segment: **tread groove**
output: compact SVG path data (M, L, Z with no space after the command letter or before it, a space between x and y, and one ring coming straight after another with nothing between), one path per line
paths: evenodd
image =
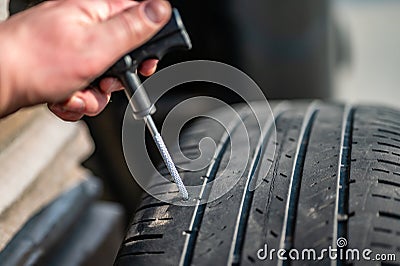
M293 247L294 237L296 223L297 207L299 196L304 163L310 137L314 121L319 111L316 107L316 103L312 103L309 107L307 112L303 120L303 124L299 138L299 143L296 151L290 184L289 187L288 198L285 213L285 217L283 225L280 243L280 248L288 250ZM278 265L282 265L282 261L280 260Z
M151 222L158 220L155 218L148 218L150 219L146 219L140 220L131 224L131 226L133 226L137 224Z
M385 195L377 194L371 194L372 197L382 198L387 199L391 199L391 197Z
M371 170L373 171L386 173L387 174L391 173L390 172L386 170L377 168L372 168Z
M273 111L274 115L270 120L269 118L262 131L266 134L262 134L259 139L256 147L250 168L244 188L242 199L240 203L239 212L237 221L235 225L235 229L229 255L228 265L234 265L239 264L241 259L242 253L243 244L245 237L245 233L249 214L253 200L254 194L254 190L250 190L250 184L252 183L259 165L262 156L266 149L266 145L267 141L271 135L276 121L286 110L288 110L289 105L285 102L283 102L276 107L275 107ZM258 208L256 208L256 212L263 214L264 212Z
M381 163L388 164L400 167L400 163L395 162L387 160L380 159L376 160Z
M378 183L392 186L399 187L400 187L400 183L397 183L392 181L380 179L378 179Z
M383 118L379 118L380 121L395 125L396 126L400 126L400 123L389 119Z
M172 204L168 203L162 202L159 202L155 203L149 204L139 207L136 211L136 213L140 211L142 211L146 209L157 207L165 206L169 206Z
M192 260L196 242L198 235L198 229L200 227L207 204L201 204L200 206L201 201L199 199L192 216L192 221L189 229L187 230L192 233L187 234L179 265L188 266L190 265ZM224 153L228 145L230 140L230 136L236 129L240 122L243 122L250 114L249 110L245 111L245 108L241 108L243 109L237 113L243 112L240 117L240 119L233 120L231 126L228 126L228 133L226 130L221 137L219 146L217 147L216 152L215 160L211 162L209 167L207 171L207 177L204 178L203 189L204 189L206 185L214 179L218 169ZM203 198L204 196L200 194L200 198Z
M355 214L349 213L349 194L351 184L355 184L355 180L350 178L351 164L357 161L352 159L352 151L354 142L353 137L354 128L355 110L352 106L347 106L343 116L343 121L341 142L340 159L339 164L336 197L336 209L333 224L334 227L332 239L332 246L336 248L338 239L343 238L348 239L348 218ZM345 264L345 260L339 260L339 264ZM344 220L343 217L347 217Z
M161 239L163 238L163 234L144 234L140 235L136 235L132 237L130 237L125 240L124 240L123 244L128 245L134 242L141 241L150 240Z
M400 133L390 130L384 129L379 128L378 131L381 132L391 134L396 136L400 136Z
M400 214L398 214L382 211L380 211L378 212L379 216L388 218L393 219L400 220Z
M385 139L388 139L388 137L383 135L378 134L374 134L371 136Z
M152 218L140 220L131 224L131 226L133 226L137 224L152 222L157 221L164 221L173 220L173 218L171 217L166 217L164 218Z
M372 149L372 151L386 154L389 154L389 151L377 149Z
M142 252L133 252L128 254L120 255L118 258L120 259L124 257L136 256L151 255L161 255L166 253L163 251L144 251Z
M374 227L374 231L379 232L391 234L392 232L392 230L385 228L378 227Z
M400 149L400 146L388 143L382 142L378 142L377 141L378 145L385 146L397 149Z

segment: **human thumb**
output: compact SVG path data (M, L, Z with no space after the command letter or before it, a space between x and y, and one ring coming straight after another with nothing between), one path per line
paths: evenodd
M106 21L98 25L97 33L99 34L99 37L97 45L101 45L104 53L116 60L123 55L144 43L159 31L168 21L171 15L171 6L166 0L149 0L139 3L141 4L125 10Z

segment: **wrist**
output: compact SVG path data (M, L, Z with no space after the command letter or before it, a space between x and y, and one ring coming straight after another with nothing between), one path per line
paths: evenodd
M16 63L14 54L17 52L17 48L11 45L12 34L9 33L4 25L4 22L0 24L0 118L5 116L17 110L21 107L19 103L19 99L21 99L19 93L20 93L13 83L14 78L13 65Z
M11 104L11 91L12 91L8 73L7 68L7 63L9 62L7 58L7 50L6 46L3 41L1 37L0 40L0 118L12 112L10 109L12 109ZM4 36L1 30L1 26L0 29L0 36Z

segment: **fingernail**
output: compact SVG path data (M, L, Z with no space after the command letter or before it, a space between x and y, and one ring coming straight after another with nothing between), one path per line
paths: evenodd
M147 2L146 2L144 10L146 15L151 21L155 23L159 23L162 21L169 15L170 11L170 6L168 2L163 0L151 0Z
M64 110L66 111L77 112L81 112L85 110L85 102L80 98L76 96L73 96L70 101L64 106Z

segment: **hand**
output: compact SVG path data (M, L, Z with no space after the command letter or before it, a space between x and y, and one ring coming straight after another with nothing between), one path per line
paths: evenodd
M112 92L118 91L123 89L122 85L116 78L106 78L100 81L99 88L88 87L88 88L76 92L66 100L59 103L49 103L48 107L52 112L65 121L76 121L80 119L85 115L90 116L96 116L104 109L110 100ZM139 72L144 76L151 76L156 70L158 60L146 60L139 68ZM82 105L81 101L82 101L85 108L82 108Z
M108 78L101 81L98 89L88 89L87 87L93 79L102 73L123 55L144 43L162 28L170 17L171 9L167 1L159 0L151 0L139 3L135 1L125 0L61 0L46 2L14 16L0 24L0 89L0 117L10 113L24 106L47 102L51 110L63 119L71 121L78 120L84 115L96 115L104 108L110 97L111 92L121 89L121 84L114 79ZM150 75L155 71L157 60L148 60L141 65L140 72L144 75Z

